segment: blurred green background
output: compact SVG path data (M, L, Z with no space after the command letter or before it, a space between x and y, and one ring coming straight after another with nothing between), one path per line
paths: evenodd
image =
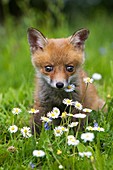
M26 87L27 84L33 90L34 80L34 70L31 63L29 47L27 40L27 29L30 27L34 27L40 30L47 38L54 37L65 37L69 36L79 29L84 27L90 29L90 35L86 43L86 59L85 68L88 72L90 76L95 72L102 74L103 78L101 82L101 94L105 91L108 93L112 93L111 85L113 78L113 1L111 0L105 1L107 0L1 0L0 3L0 93L7 92L11 88L17 89L22 86Z

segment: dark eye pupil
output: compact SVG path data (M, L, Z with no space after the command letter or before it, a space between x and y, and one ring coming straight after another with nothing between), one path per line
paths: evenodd
M51 72L53 69L53 67L51 66L45 66L45 71L47 72Z
M74 68L73 66L66 66L66 70L69 72L73 72Z

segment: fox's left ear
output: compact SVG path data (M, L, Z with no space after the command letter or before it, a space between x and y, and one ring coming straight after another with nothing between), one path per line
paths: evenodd
M87 29L82 29L78 31L73 34L70 38L70 43L74 45L76 47L83 47L85 41L88 37L89 33L89 30Z

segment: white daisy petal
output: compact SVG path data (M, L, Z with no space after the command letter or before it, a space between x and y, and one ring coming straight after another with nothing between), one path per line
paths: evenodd
M92 112L92 110L87 108L85 108L84 107L83 112L87 112L88 113Z
M82 110L82 104L77 101L75 102L73 102L74 107L79 110Z
M77 139L72 135L70 135L66 138L68 138L68 142L67 140L68 145L78 146L77 145L79 144L79 140L75 140Z
M83 141L85 142L89 141L92 142L94 138L94 134L89 132L81 134L81 139L85 140Z
M87 77L83 79L84 83L89 84L93 83L93 79L88 77Z
M88 158L92 156L92 154L89 150L88 152L79 152L79 156L83 157L86 156Z
M63 169L63 166L61 165L59 165L59 169Z
M55 127L54 131L54 135L57 137L62 135L63 133L62 129L59 127Z
M13 126L10 126L8 130L9 130L10 133L16 133L18 131L18 127L15 125L11 125Z
M67 86L67 88L63 89L67 92L71 92L75 90L75 85L73 84L71 84Z
M94 73L92 76L92 77L94 80L98 80L102 79L102 75L98 73Z
M45 152L41 150L34 150L33 152L33 156L40 157L41 157L45 156Z
M52 120L50 118L42 116L40 120L42 120L42 122L52 122Z
M79 122L73 122L67 126L71 127L76 127L77 126Z
M31 133L30 127L23 127L22 129L21 127L21 132L23 136L23 137L28 138L32 136Z
M34 113L34 114L39 112L40 111L33 108L30 109L32 110L27 111L32 114Z
M16 115L17 115L22 112L20 108L13 108L12 111L13 114Z
M72 105L72 100L68 99L64 99L63 102L65 104L68 106Z
M75 118L85 118L86 116L86 114L83 114L79 113L72 116Z

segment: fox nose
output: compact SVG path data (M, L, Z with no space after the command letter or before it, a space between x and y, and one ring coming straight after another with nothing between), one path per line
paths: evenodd
M58 87L59 89L64 87L64 83L60 82L57 82L56 85L57 89Z

